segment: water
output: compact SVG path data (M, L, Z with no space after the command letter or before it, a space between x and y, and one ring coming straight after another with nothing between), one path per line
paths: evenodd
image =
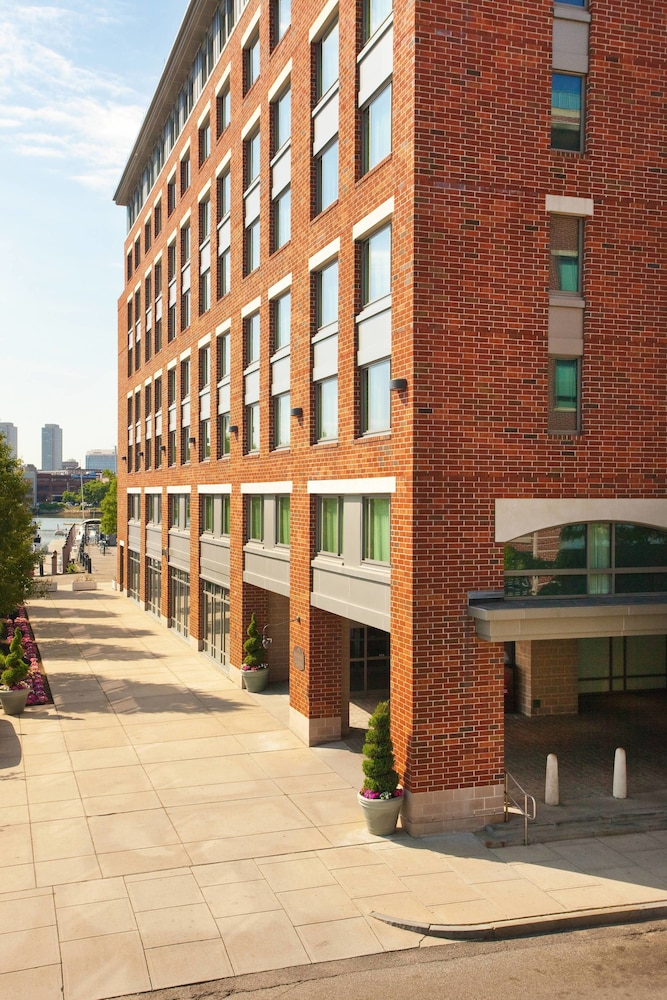
M41 517L37 516L34 520L38 525L36 532L42 538L39 547L49 549L54 540L62 544L65 540L71 525L80 525L80 521L72 518L63 518ZM64 531L64 535L59 533Z

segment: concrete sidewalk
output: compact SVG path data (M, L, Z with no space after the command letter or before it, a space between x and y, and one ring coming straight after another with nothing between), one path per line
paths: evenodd
M364 829L355 796L361 781L361 759L343 744L306 749L283 724L284 700L271 694L252 696L235 688L214 665L100 579L97 592L57 591L28 608L56 705L30 708L16 720L0 714L0 996L4 999L57 1000L93 1000L265 970L444 943L439 939L385 924L369 915L374 911L422 925L483 923L667 900L667 831L490 850L469 834L415 840L400 832L391 838L373 838Z

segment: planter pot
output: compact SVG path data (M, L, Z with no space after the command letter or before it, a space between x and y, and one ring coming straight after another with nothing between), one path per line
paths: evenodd
M0 701L5 714L15 716L21 714L24 710L29 692L28 688L16 690L0 691Z
M242 676L247 690L252 693L256 693L264 690L268 684L269 676L269 668L264 668L259 670L246 670L242 671Z
M377 836L385 836L394 833L403 802L403 796L396 797L389 799L367 799L358 792L358 801L364 815L368 832Z

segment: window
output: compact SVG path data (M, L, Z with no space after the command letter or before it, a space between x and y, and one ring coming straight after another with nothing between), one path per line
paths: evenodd
M214 528L214 499L213 495L205 495L203 499L202 526L203 532L213 534Z
M248 453L258 452L260 447L260 411L258 402L254 402L246 406L246 447Z
M167 207L168 215L171 215L174 211L176 207L177 195L176 182L176 178L174 174L167 182Z
M245 367L244 371L246 430L246 452L259 452L260 411L259 402L260 395L259 376L260 342L260 314L257 312L245 318L244 322L245 344Z
M363 435L389 430L390 426L390 398L389 385L391 373L391 301L389 297L391 289L391 225L386 225L367 238L361 245L361 268L362 310L357 317L357 360L360 378L360 430Z
M176 245L173 241L167 248L167 269L168 291L168 322L167 337L169 343L176 337L177 317L177 266Z
M581 7L586 7L586 0L557 0L557 2L565 4L570 5Z
M162 522L162 498L161 494L148 494L147 499L147 519L149 524L156 525L160 525Z
M271 39L272 49L282 39L290 25L291 21L291 0L272 0L271 5Z
M271 189L272 209L272 247L275 251L289 241L291 233L291 90L288 86L273 104L273 157L271 165L272 183Z
M210 119L207 117L204 122L200 127L198 132L199 160L199 165L201 166L210 154L211 148L210 125Z
M155 468L160 469L162 465L162 380L160 376L153 382L154 391L153 396L155 436L154 460Z
M248 496L248 540L262 542L264 537L263 522L263 497L259 495Z
M190 361L186 359L181 362L180 371L181 429L181 464L188 464L190 460Z
M392 146L392 87L390 82L362 108L362 173L368 172L391 152Z
M176 494L171 494L170 511L170 527L179 528L183 526L183 512L181 500L181 496Z
M338 199L338 106L339 38L338 21L336 20L325 32L316 46L316 106L314 110L314 131L313 148L315 179L315 213L319 213Z
M206 461L211 459L211 431L210 416L211 410L210 391L211 369L211 347L207 345L199 350L199 461Z
M181 228L181 331L185 330L190 324L190 302L191 280L191 270L190 266L191 258L191 229L189 223Z
M576 217L557 215L550 215L550 291L577 295L582 293L581 259L582 220Z
M565 597L610 594L653 594L667 592L667 532L656 528L626 523L592 522L566 525L537 531L515 539L505 546L505 593L507 597Z
M316 299L315 308L317 331L312 341L313 347L313 379L315 390L315 436L317 441L336 440L338 435L338 261L334 260L315 274L315 289Z
M128 520L140 521L140 507L141 499L140 494L136 493L128 494Z
M277 496L275 505L276 515L276 527L275 536L277 545L285 546L289 546L290 542L290 496Z
M245 152L245 173L246 187L244 193L245 258L244 265L244 273L249 274L259 266L260 260L260 189L259 185L260 165L260 134L258 129L254 134L247 139L244 146Z
M190 156L189 152L180 160L180 193L182 197L189 187L191 182L191 173Z
M577 433L580 428L580 358L549 358L549 410L548 429L550 433Z
M221 534L224 536L230 536L231 506L230 496L224 493L221 497Z
M217 220L218 242L217 277L217 297L221 298L229 292L230 288L231 264L231 232L230 225L231 180L229 168L217 178Z
M228 457L231 451L230 416L230 334L227 332L218 336L217 341L217 373L218 395L218 431L217 458Z
M392 0L364 0L364 15L363 19L364 41L370 39L392 11Z
M319 501L318 520L318 552L338 556L342 555L343 497L320 497Z
M229 83L226 83L216 97L216 128L218 139L229 125L231 120L231 92Z
M225 665L229 662L230 638L230 597L229 590L218 585L203 580L202 585L202 630L203 650L214 660Z
M246 345L246 366L259 361L260 343L260 314L257 312L246 318L245 323Z
M211 281L210 266L211 262L210 241L210 199L207 197L199 203L199 311L200 315L208 311L211 305Z
M176 399L176 368L174 367L168 370L167 377L168 430L168 446L167 459L169 467L175 465L177 460L177 422Z
M132 260L133 262L132 250L130 250L127 255L126 262L127 262L126 271L126 276L128 281L132 278L133 268Z
M140 237L137 237L135 241L134 248L134 266L135 270L139 267L141 256L140 241Z
M153 215L154 231L154 235L157 239L161 231L162 227L162 203L160 199L155 205Z
M271 392L273 403L273 448L289 447L290 441L290 336L291 314L291 293L287 292L271 302L273 344L274 349L271 359Z
M150 216L144 224L144 254L147 254L151 247L152 241L152 228Z
M148 362L152 355L152 338L153 334L152 323L152 318L153 314L152 309L153 302L152 287L152 272L145 277L144 284L145 332L145 361Z
M552 73L551 139L551 147L555 149L578 152L582 150L583 77L558 73Z
M162 344L162 264L161 261L155 264L154 269L154 279L153 283L154 291L154 352L157 353L161 350Z
M257 29L251 37L244 51L244 94L247 93L259 77L260 67L260 46L259 29Z
M141 345L142 329L141 306L141 291L137 290L134 297L135 338L135 371L138 371L141 365Z
M363 498L363 559L388 564L390 560L389 544L390 540L390 498Z

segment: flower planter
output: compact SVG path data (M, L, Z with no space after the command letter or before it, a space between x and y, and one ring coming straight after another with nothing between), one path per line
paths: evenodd
M29 692L29 687L15 690L0 691L0 700L4 713L8 715L16 716L22 713L25 707Z
M248 691L252 693L257 693L264 690L267 686L269 679L269 668L263 668L255 670L243 670L242 675L245 686Z
M403 802L403 796L399 796L388 799L368 799L358 792L358 801L364 815L368 832L377 836L385 836L394 833Z

